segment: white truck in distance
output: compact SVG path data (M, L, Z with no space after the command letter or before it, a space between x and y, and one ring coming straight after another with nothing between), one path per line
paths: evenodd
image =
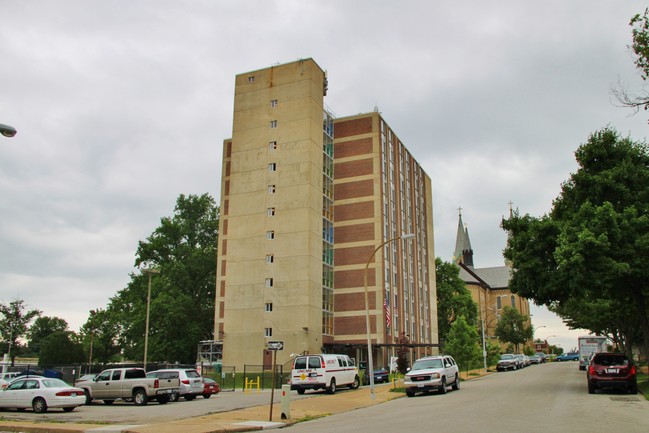
M583 336L578 338L579 358L579 370L587 370L591 354L606 351L606 347L607 337L601 336Z

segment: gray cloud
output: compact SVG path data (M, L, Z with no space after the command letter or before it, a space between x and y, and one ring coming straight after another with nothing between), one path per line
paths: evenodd
M3 1L3 24L0 28L0 121L17 127L18 136L0 141L0 302L22 297L33 308L67 319L76 330L92 308L102 307L128 280L138 242L158 227L160 217L172 214L177 195L208 192L218 199L222 141L231 135L234 75L310 56L329 73L330 88L326 102L339 117L378 109L433 180L436 255L449 260L453 252L458 209L461 205L474 248L476 266L499 266L506 236L498 226L511 200L520 211L538 215L548 212L564 180L576 169L573 152L593 132L609 124L636 139L645 139L647 128L645 112L635 116L611 102L610 89L619 80L633 88L641 85L628 48L630 37L629 19L644 8L630 2L550 0L542 3L458 1L332 1L325 3L290 1L112 1L36 0L28 2Z

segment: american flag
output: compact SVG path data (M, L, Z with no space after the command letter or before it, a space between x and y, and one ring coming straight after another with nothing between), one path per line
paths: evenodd
M387 299L384 299L384 306L386 318L386 326L389 327L390 327L391 323L391 317L390 308L388 304L387 303Z

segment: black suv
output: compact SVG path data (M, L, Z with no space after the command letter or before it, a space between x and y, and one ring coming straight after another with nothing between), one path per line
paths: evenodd
M621 353L596 353L591 359L587 371L588 391L591 395L599 388L627 389L630 394L637 394L638 391L636 366L631 362L625 354Z

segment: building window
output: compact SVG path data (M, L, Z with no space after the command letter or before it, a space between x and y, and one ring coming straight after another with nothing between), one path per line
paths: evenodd
M272 312L273 310L273 304L271 303L265 303L265 311L268 312Z
M268 166L268 171L273 172L277 171L276 170L276 163L269 163Z
M264 333L265 337L272 337L272 328L265 328Z
M268 194L274 194L276 191L276 186L274 185L269 185L268 188Z
M269 287L267 288L273 287L273 278L266 278L265 283L266 287Z
M278 106L278 101L277 99L273 99L272 101L271 99L271 107L274 108Z
M273 207L269 208L267 208L267 215L270 216L275 216L275 208Z
M277 141L270 141L269 144L269 149L272 150L276 150L277 148Z
M496 299L496 309L500 310L502 307L501 298L499 295Z
M273 120L271 121L270 122L270 128L277 128L277 120Z
M267 240L271 240L275 239L275 236L274 231L270 230L272 231L267 231L266 237L267 235Z
M266 262L267 264L271 264L274 263L274 255L272 254L268 254L270 255L266 255Z
M249 76L248 79L248 83L252 83L255 82L255 77L253 76Z
M513 295L511 295L511 306L512 308L516 308L516 303L515 296Z

